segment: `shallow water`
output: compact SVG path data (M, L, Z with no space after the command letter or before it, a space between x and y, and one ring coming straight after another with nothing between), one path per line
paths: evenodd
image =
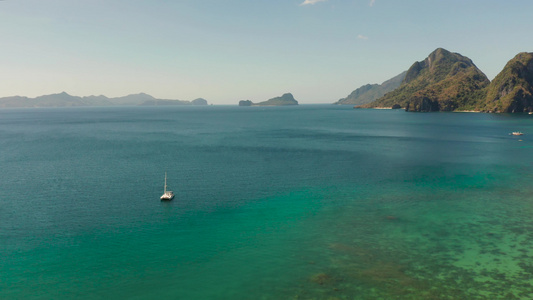
M305 105L294 107L143 107L35 109L0 109L0 299L155 299L533 299L533 233L532 145L533 119L528 115L433 113L422 114L388 110L361 110L329 105ZM165 170L177 198L168 203L160 203ZM509 131L526 132L522 137L508 136Z

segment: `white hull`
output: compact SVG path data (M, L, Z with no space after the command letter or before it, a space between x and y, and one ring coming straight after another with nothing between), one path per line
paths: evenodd
M174 198L174 194L170 191L167 191L167 192L163 194L160 198L162 201L168 201L173 199Z

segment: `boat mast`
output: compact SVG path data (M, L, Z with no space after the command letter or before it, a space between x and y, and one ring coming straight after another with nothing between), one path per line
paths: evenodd
M166 194L167 182L167 174L165 171L165 181L164 190L164 194Z

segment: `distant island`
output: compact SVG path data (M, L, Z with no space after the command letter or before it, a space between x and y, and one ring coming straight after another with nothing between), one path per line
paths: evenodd
M250 100L243 100L239 101L239 106L281 106L294 105L298 105L298 101L296 100L295 99L291 93L286 93L282 95L282 96L269 99L269 100L257 103L254 103Z
M65 107L88 106L147 106L170 105L207 105L208 103L205 99L200 98L190 101L180 100L158 99L144 93L134 94L121 97L111 98L102 95L98 96L89 96L81 97L69 95L65 92L57 94L45 95L33 98L18 96L6 97L0 98L0 107L7 108L51 107Z
M407 111L421 112L442 111L469 111L492 112L533 112L533 53L520 53L510 60L504 68L495 78L492 82L475 65L470 59L457 53L453 53L442 48L438 48L434 51L424 60L413 64L406 73L399 86L371 102L357 105L356 107L365 108L403 108ZM365 90L370 90L376 87L372 86ZM343 104L341 100L335 104ZM357 94L365 94L361 92Z

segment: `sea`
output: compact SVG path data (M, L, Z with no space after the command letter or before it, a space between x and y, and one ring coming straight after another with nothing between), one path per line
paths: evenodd
M533 299L533 116L525 114L449 113L410 113L399 110L360 110L347 106L323 105L303 105L286 107L190 106L40 108L0 110L0 299L412 299ZM176 194L173 201L161 202L166 171L168 188ZM514 131L523 131L522 137L508 134Z

